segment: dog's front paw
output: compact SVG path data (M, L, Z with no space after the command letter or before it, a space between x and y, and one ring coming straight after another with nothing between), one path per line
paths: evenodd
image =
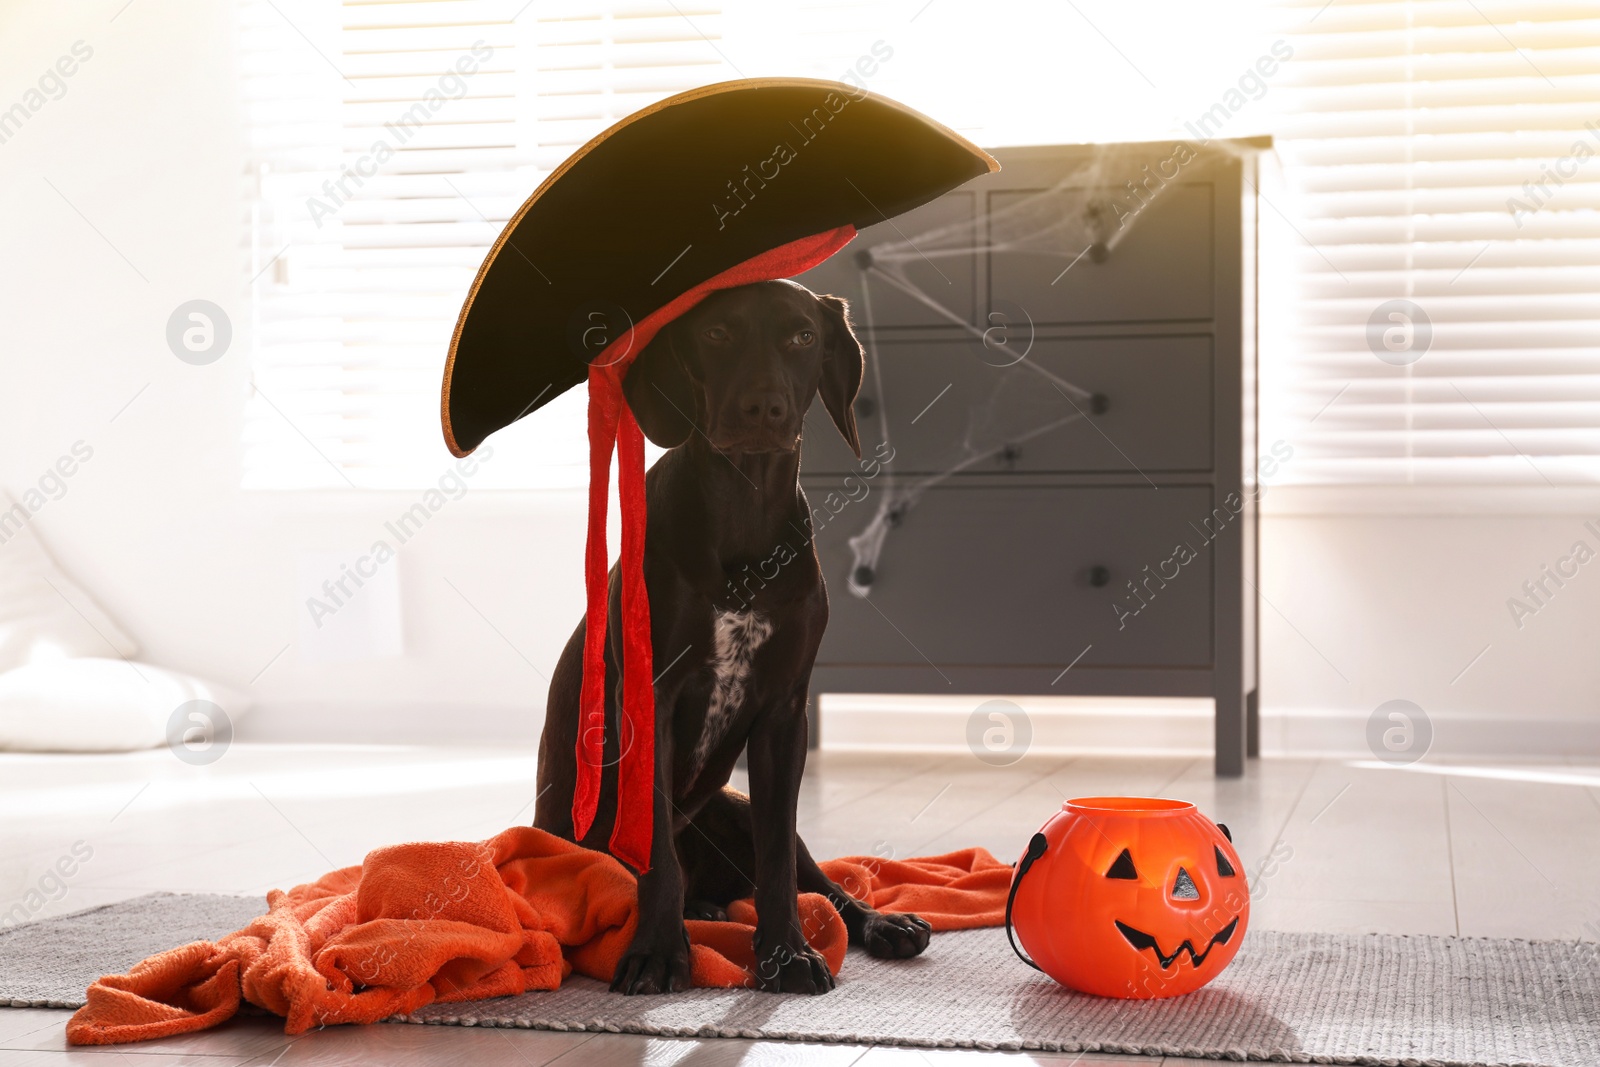
M665 923L666 929L660 933L649 936L642 929L619 962L610 989L625 995L645 995L688 990L691 985L690 947L686 930L680 921L675 926Z
M758 990L769 992L820 994L834 989L835 982L824 957L803 940L798 947L781 943L769 950L757 949L756 979Z
M871 955L881 958L908 958L916 956L925 950L929 942L931 926L919 916L912 914L885 914L873 912L863 920L860 943Z

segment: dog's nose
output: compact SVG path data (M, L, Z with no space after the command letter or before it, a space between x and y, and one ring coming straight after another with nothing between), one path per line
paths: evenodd
M787 416L787 402L781 393L773 390L753 390L742 395L740 401L740 412L750 423L780 426Z

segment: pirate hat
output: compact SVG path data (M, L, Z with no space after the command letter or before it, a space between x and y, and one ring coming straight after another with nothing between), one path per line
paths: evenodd
M454 455L466 456L491 433L527 415L586 379L590 385L591 483L586 573L588 606L573 824L580 840L588 831L597 809L603 739L607 561L605 531L610 458L617 447L622 515L623 716L632 744L622 756L611 852L641 871L649 868L654 717L648 605L643 582L643 437L620 388L629 365L660 328L718 289L799 274L825 260L865 227L917 207L999 165L960 136L905 106L841 83L804 79L751 79L716 84L674 96L620 121L585 145L544 181L507 224L480 268L459 316L444 369L441 412L445 441Z

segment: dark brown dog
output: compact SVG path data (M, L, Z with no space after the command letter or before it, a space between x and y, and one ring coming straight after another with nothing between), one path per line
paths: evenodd
M753 894L759 917L755 939L760 989L821 994L834 986L832 976L799 927L797 891L825 893L841 911L853 943L880 957L914 957L928 945L929 924L914 915L883 915L854 900L823 874L796 833L796 803L806 757L808 685L828 614L826 591L811 538L810 510L798 483L802 419L816 395L858 457L861 452L852 408L863 374L862 350L848 323L844 300L813 294L796 282L774 281L721 291L669 326L640 354L623 383L627 400L647 437L670 450L648 473L644 569L650 604L655 678L655 792L651 869L639 879L639 929L611 984L625 994L688 989L691 971L684 916L713 918L732 900ZM536 826L570 839L585 625L579 623L553 673L540 752ZM619 740L619 583L612 569L606 658L607 724L599 814L581 845L605 850L614 818ZM806 545L758 590L733 585L744 569L773 559L781 543ZM749 798L726 786L741 751L748 749Z

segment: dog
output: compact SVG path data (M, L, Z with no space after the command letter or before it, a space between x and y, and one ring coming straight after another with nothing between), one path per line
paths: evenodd
M624 395L646 437L669 450L647 473L644 573L650 606L655 682L655 786L650 869L639 878L637 933L616 970L611 989L629 995L685 990L690 985L688 918L724 918L727 903L753 894L758 916L755 938L757 988L775 992L822 994L835 985L823 957L808 945L798 919L797 892L823 893L836 905L851 942L882 958L909 958L927 948L930 924L913 914L885 915L852 898L822 872L795 831L797 799L807 752L809 679L829 614L825 586L811 537L810 511L798 481L803 418L816 396L858 458L861 452L853 405L863 377L863 354L842 298L816 295L794 281L778 280L718 291L661 331L633 362L623 382ZM536 827L571 840L585 624L579 622L552 675L539 759ZM615 567L610 574L604 763L598 813L581 846L605 851L616 808L617 765L620 758L620 587ZM733 581L746 567L773 558L776 545L805 544L759 590L735 589ZM748 750L749 797L727 786L739 754Z

